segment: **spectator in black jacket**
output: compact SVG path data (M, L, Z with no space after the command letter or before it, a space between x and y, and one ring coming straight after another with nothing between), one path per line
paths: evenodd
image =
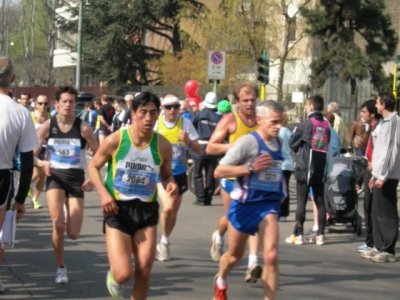
M203 102L204 108L203 110L195 113L192 120L192 123L199 135L199 144L201 145L202 151L200 155L193 153L192 154L194 165L194 183L196 198L195 205L211 205L213 195L215 188L215 181L213 173L218 164L218 156L210 156L205 153L206 148L209 140L216 127L217 123L221 120L222 116L217 114L217 103L216 94L210 91L206 96ZM204 168L206 182L204 186L203 173Z
M294 171L295 177L297 181L297 200L296 221L293 234L285 240L288 243L303 244L303 227L305 219L305 209L310 187L312 187L314 194L314 200L318 209L318 229L315 241L317 245L323 245L325 240L324 236L325 220L326 212L324 200L324 184L326 175L332 168L332 152L330 142L330 131L329 122L323 117L322 112L324 106L324 102L322 96L312 96L306 102L305 107L307 114L307 120L301 123L294 129L292 137L289 141L289 145L291 149L296 155L296 161Z

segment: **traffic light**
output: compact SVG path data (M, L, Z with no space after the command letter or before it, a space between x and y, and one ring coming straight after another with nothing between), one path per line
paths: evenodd
M269 63L270 61L268 56L266 50L262 50L262 55L257 61L260 65L258 69L258 81L259 81L264 84L269 84Z

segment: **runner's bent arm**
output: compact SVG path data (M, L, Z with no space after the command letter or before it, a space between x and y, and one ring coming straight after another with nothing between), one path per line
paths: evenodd
M212 135L206 148L206 153L209 155L219 155L224 154L230 149L232 145L228 143L223 143L226 138L228 137L231 132L231 127L232 129L233 124L236 124L233 114L228 114L223 117L218 123Z
M119 132L111 135L107 137L99 148L89 164L87 170L93 184L97 190L99 194L103 193L107 193L109 194L103 183L103 180L100 173L100 169L110 160L113 154L114 154L118 147L120 136Z
M111 158L113 154L117 151L120 139L120 131L112 134L106 138L98 150L89 164L87 170L91 181L98 193L100 198L101 208L103 215L114 214L118 214L118 207L115 202L115 201L104 185L100 172L100 170Z

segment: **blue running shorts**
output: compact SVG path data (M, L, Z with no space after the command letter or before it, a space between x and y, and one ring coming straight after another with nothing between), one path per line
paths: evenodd
M263 220L266 215L271 214L280 214L280 201L262 201L241 203L232 199L228 213L228 219L234 228L238 231L246 234L253 235L258 231L258 227L259 223Z

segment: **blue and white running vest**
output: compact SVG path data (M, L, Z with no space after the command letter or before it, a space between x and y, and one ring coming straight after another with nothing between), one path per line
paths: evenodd
M233 184L233 188L230 194L232 199L241 203L249 202L266 201L273 202L280 201L286 197L286 193L285 182L282 170L283 157L281 151L281 143L278 137L276 140L279 147L279 151L273 151L268 148L257 132L252 132L251 135L253 135L257 141L259 148L258 156L265 153L269 154L274 159L270 167L252 175L248 175L236 178Z

